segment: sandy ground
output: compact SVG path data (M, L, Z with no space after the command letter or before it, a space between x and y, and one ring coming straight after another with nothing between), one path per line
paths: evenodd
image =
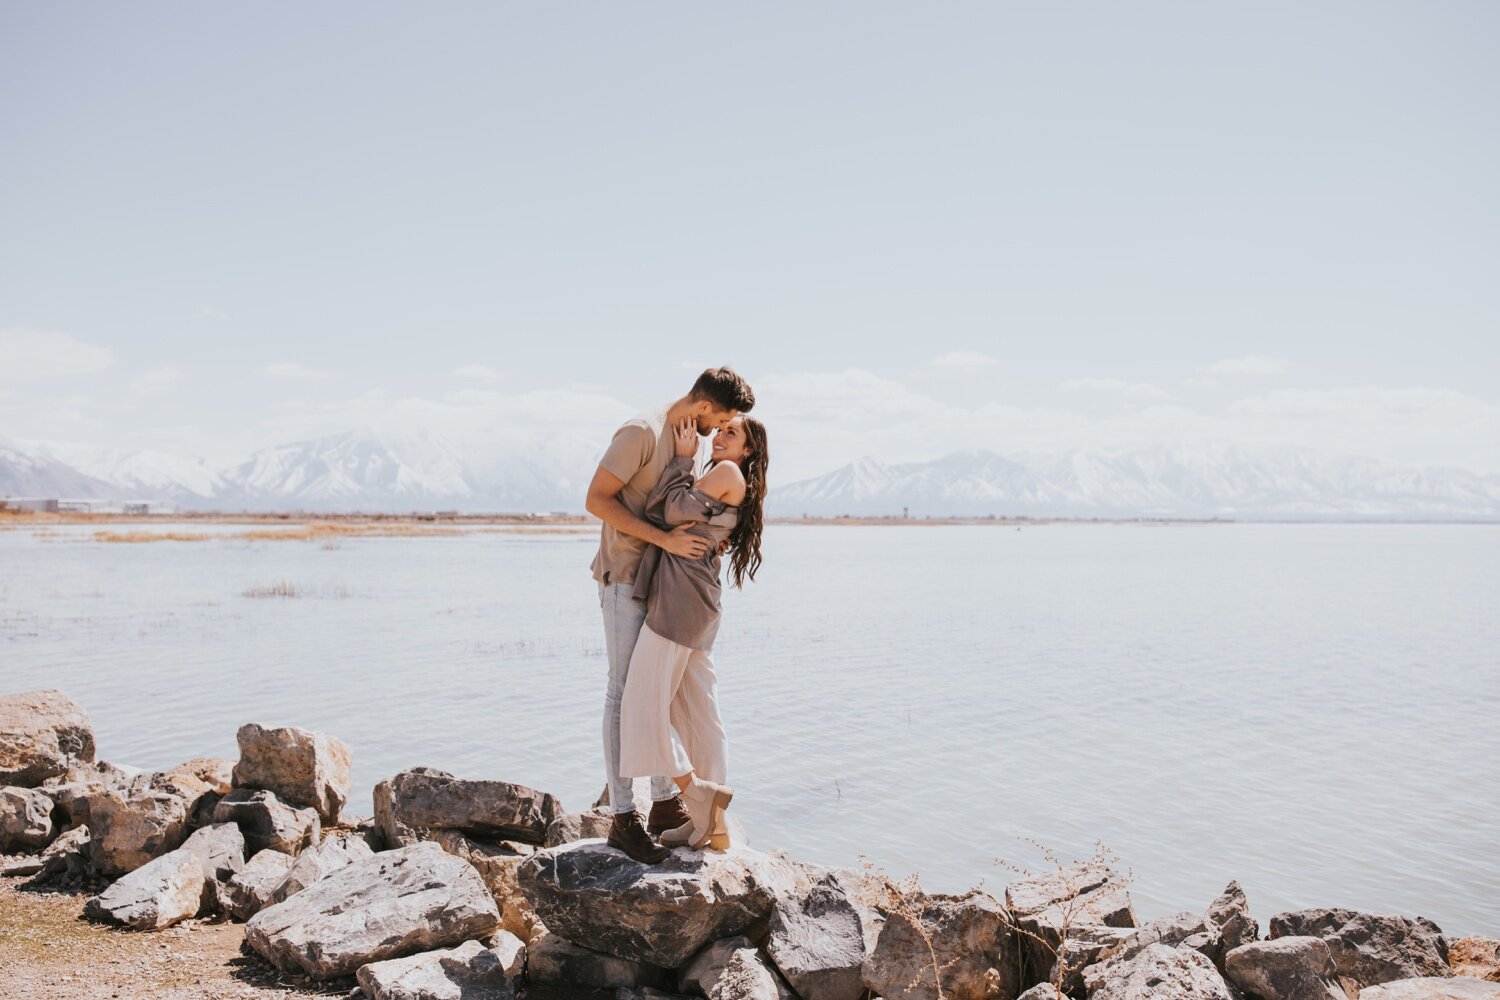
M193 1000L200 998L260 998L290 996L349 996L357 990L352 978L320 984L277 971L243 946L243 924L192 921L158 932L133 932L96 924L82 918L83 905L93 887L43 884L25 877L0 879L0 996L8 1000L58 1000L64 998L106 998L122 1000Z

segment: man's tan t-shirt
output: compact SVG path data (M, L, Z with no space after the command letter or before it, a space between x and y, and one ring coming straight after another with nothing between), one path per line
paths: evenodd
M599 465L625 483L618 496L622 504L637 517L643 517L646 500L674 453L671 429L667 426L665 409L641 414L627 421L615 434ZM632 584L647 542L623 533L604 522L601 529L600 545L593 563L593 575L598 582L610 584Z

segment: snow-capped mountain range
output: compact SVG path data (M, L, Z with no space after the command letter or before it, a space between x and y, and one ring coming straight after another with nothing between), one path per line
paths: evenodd
M970 516L1003 515L1100 517L1359 518L1500 519L1500 477L1460 469L1399 467L1369 459L1296 450L1204 446L1012 454L962 452L921 463L889 464L865 457L816 478L772 487L769 513L775 516ZM167 501L187 510L280 510L392 512L444 510L483 512L578 511L603 443L567 438L542 442L519 434L510 441L473 443L467 449L425 431L397 433L363 430L271 447L223 464L155 451L124 452L49 443L0 441L0 495Z

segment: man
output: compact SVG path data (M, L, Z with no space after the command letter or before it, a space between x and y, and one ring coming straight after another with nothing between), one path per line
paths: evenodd
M755 404L750 386L728 367L704 370L688 394L663 409L642 414L626 422L616 433L589 486L585 508L602 521L600 545L593 563L593 575L599 586L609 669L603 728L604 754L612 823L607 842L642 863L658 863L670 852L653 838L690 820L668 775L651 779L653 806L644 828L636 811L631 779L618 776L621 701L632 654L646 617L646 605L631 597L637 569L647 545L654 545L681 557L693 559L706 555L708 543L681 525L668 533L643 519L645 500L673 456L672 428L686 418L693 418L700 436L710 435Z

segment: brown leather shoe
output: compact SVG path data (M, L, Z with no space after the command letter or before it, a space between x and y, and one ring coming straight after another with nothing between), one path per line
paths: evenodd
M638 813L633 811L628 813L618 813L614 815L606 844L620 850L633 859L644 864L658 864L671 853L669 848L661 846L650 836L642 825Z
M659 837L668 830L675 829L692 820L679 796L674 796L670 799L654 802L649 815L646 829L648 833L655 837Z

